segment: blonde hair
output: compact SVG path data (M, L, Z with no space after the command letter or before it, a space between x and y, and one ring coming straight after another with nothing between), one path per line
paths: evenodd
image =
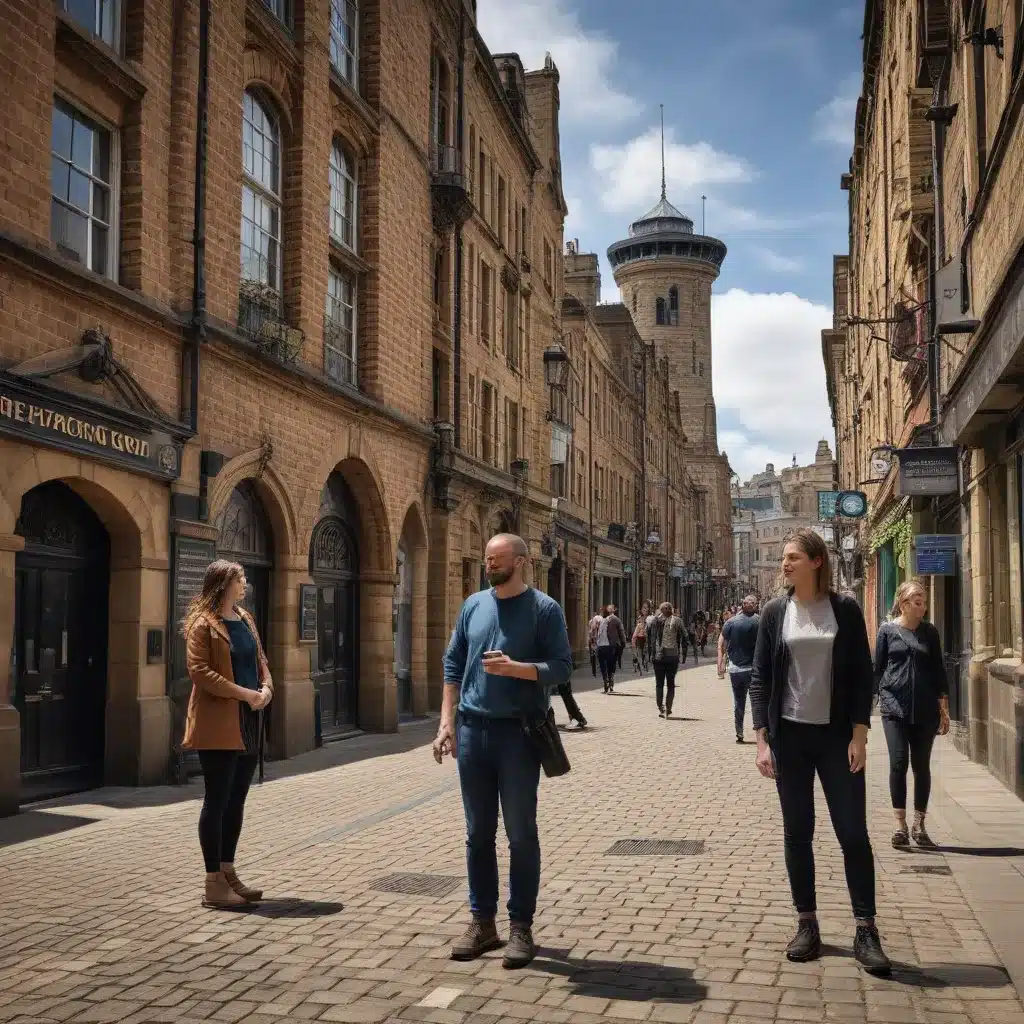
M899 584L895 592L894 601L890 614L891 620L901 616L903 604L908 601L915 592L919 592L927 603L928 599L928 591L924 583L918 579L911 579Z

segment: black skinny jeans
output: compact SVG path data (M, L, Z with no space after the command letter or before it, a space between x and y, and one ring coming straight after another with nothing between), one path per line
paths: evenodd
M656 683L656 699L658 708L670 713L673 705L675 693L675 679L679 666L678 658L653 661Z
M614 680L618 651L618 647L605 645L597 647L598 660L603 681L611 684Z
M568 681L558 686L558 692L564 703L566 711L571 721L582 721L584 717L572 692L571 681Z
M200 813L198 831L206 872L219 872L221 863L233 863L243 821L244 806L258 758L241 751L213 750L200 750L198 754L205 782L204 802Z
M883 717L883 728L888 746L890 763L889 784L892 805L895 810L907 810L907 768L912 766L914 775L914 810L923 813L927 810L931 787L930 757L937 731L937 723L929 721L922 723L910 723L902 719Z
M815 774L820 780L834 829L843 853L846 878L855 919L867 919L875 917L875 882L873 854L867 830L865 773L851 773L848 759L849 731L826 726L810 725L783 720L773 744L777 784L783 816L785 858L794 904L798 913L816 913L815 866L813 848L815 821L814 784Z

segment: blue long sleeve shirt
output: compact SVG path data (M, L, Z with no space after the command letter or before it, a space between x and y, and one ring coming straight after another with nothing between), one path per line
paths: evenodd
M562 609L552 598L532 588L515 597L498 599L493 589L473 594L464 602L444 658L444 678L446 683L461 686L459 710L492 718L538 718L546 715L550 694L571 677L573 661ZM487 674L483 666L483 653L498 649L513 660L537 665L537 681Z

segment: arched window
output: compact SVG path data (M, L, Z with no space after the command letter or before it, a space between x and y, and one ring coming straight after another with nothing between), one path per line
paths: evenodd
M674 285L669 289L669 323L672 325L678 325L679 319L679 296L678 287Z
M339 143L335 141L331 151L329 170L330 194L329 225L332 236L340 243L355 252L356 242L357 191L355 166Z
M664 325L667 323L665 299L659 296L656 301L656 325Z
M281 290L281 143L279 123L267 104L251 89L244 92L242 149L243 169L241 242L241 278L266 286L279 295Z
M634 314L637 312L638 294L638 289L634 288L632 294L632 311Z
M354 87L357 87L358 58L358 11L357 4L351 0L330 0L330 59L332 64L342 78Z

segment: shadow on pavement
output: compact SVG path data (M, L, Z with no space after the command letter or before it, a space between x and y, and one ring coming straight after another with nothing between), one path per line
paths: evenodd
M1010 857L1024 857L1024 848L1018 847L976 847L939 845L931 852L941 854L949 854L987 858Z
M10 846L71 830L95 822L98 818L36 810L27 810L9 818L5 818L0 825L0 847Z
M656 999L663 1002L696 1003L707 997L707 987L694 979L690 970L642 962L612 961L572 958L562 951L542 948L530 968L567 978L572 986L572 994L619 1000L647 1001Z
M924 966L911 965L893 960L891 982L924 989L971 988L996 989L1013 985L1008 972L1001 966L974 964L931 964ZM822 945L822 957L834 957L852 959L852 950L848 947L841 947L827 943Z
M311 918L329 916L340 913L345 907L339 902L327 902L294 898L263 899L259 904L254 905L247 911L251 915L270 918Z

